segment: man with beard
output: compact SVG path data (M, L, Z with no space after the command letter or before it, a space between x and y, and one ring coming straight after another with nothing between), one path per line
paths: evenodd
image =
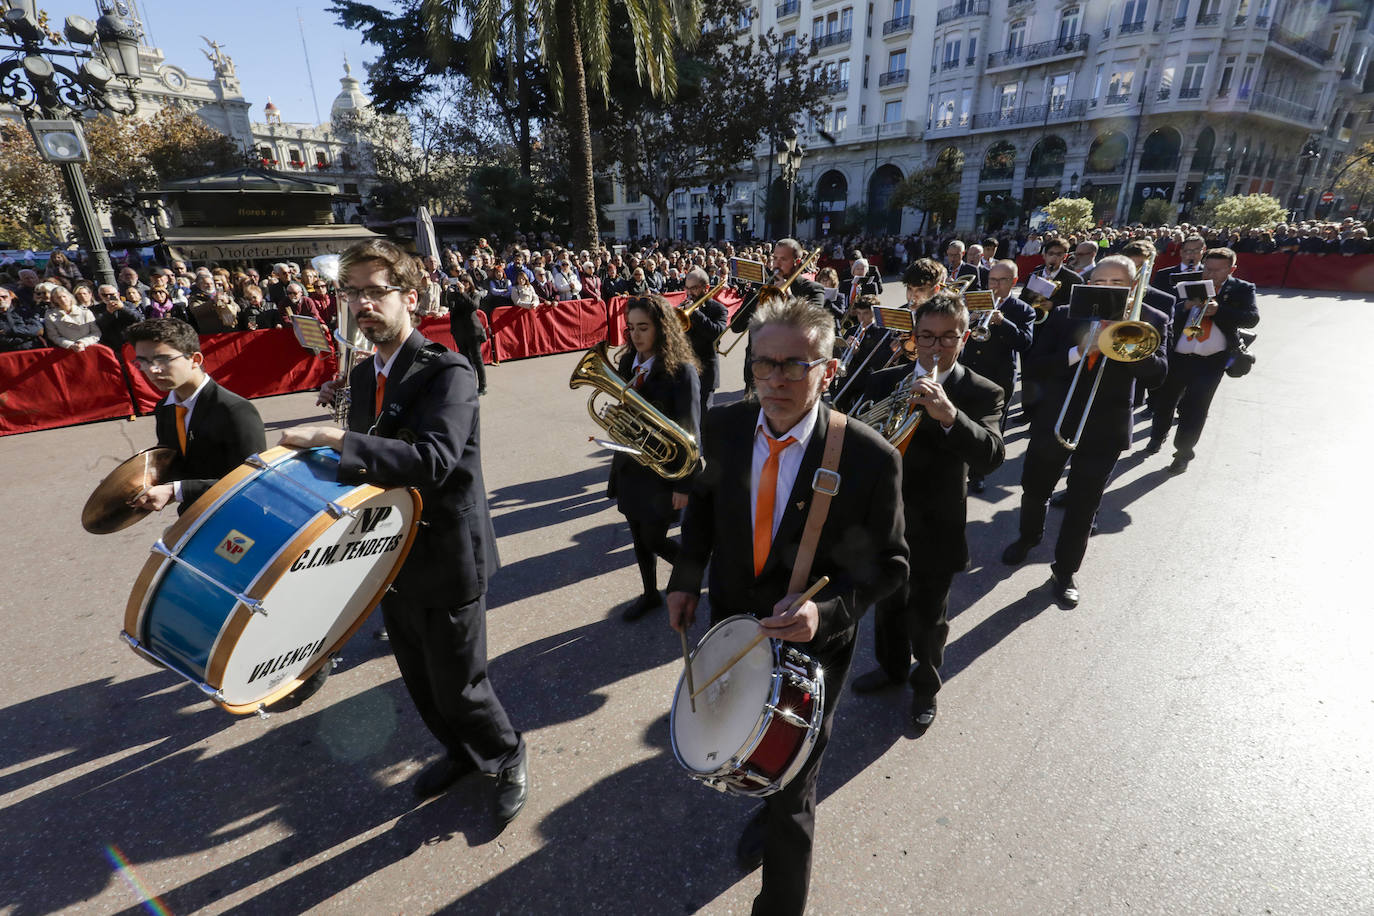
M284 431L280 444L301 448L330 447L340 452L338 477L343 482L419 488L425 515L409 555L381 607L401 675L423 721L445 748L446 754L423 770L412 788L420 798L438 795L469 772L481 772L496 780L495 817L503 824L518 815L527 797L527 757L524 739L512 726L487 674L485 584L498 565L481 466L478 399L474 373L466 358L424 338L414 327L422 278L415 261L391 241L377 240L356 244L341 256L339 298L376 349L374 357L355 368L349 379L352 395L347 430L303 426ZM321 390L320 404L332 404L334 383Z

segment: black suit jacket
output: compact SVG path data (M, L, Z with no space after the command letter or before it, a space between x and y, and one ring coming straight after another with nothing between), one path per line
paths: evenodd
M1246 281L1233 277L1225 282L1216 296L1218 310L1212 317L1214 327L1224 333L1229 347L1235 347L1239 343L1236 334L1238 329L1255 327L1259 321L1255 285ZM1192 307L1192 303L1179 299L1175 308L1169 341L1169 352L1173 353L1178 343Z
M619 511L629 519L670 520L676 515L670 504L673 492L689 493L692 485L692 476L670 482L626 453L614 452L607 490L607 497L616 499ZM674 376L669 376L657 358L638 392L648 402L694 436L700 444L700 391L697 371L690 366L682 365ZM633 379L634 354L632 350L622 355L616 370L627 383Z
M681 550L668 586L669 591L699 592L709 564L711 612L714 620L738 613L770 617L774 604L785 596L813 495L811 485L823 453L830 409L822 405L763 571L757 578L753 566L753 510L750 498L754 436L759 412L758 404L742 402L710 410L703 426L704 469L698 477L683 521ZM901 471L899 454L868 427L850 421L846 430L838 471L842 479L820 535L810 580L828 575L831 582L814 597L820 613L819 630L805 651L823 658L853 641L858 620L870 604L899 588L909 574L900 499Z
M1172 296L1177 296L1176 283L1178 282L1176 278L1179 273L1184 272L1182 263L1158 270L1153 275L1150 282L1152 286L1157 288ZM1200 265L1192 270L1200 269Z
M1055 307L1069 304L1072 286L1085 282L1082 276L1066 267L1062 267L1052 280L1060 284L1054 295L1049 298L1051 302ZM1045 269L1043 264L1030 272L1034 275L1045 276ZM1026 300L1027 292L1023 286L1021 299Z
M498 565L494 528L491 524L481 466L478 399L474 371L466 358L414 331L403 343L389 374L380 417L374 416L376 377L373 359L363 361L350 375L351 405L338 476L341 482L418 488L423 504L423 520L411 551L393 586L398 595L413 604L429 607L452 607L470 603L485 593L487 581Z
M184 511L219 479L237 467L249 457L266 450L265 431L261 417L251 402L225 389L210 378L197 396L189 420L186 454L177 459L169 471L169 481L181 481L182 499L178 512ZM175 408L164 398L155 409L155 425L158 444L180 453Z
M718 385L719 373L719 356L715 349L715 341L725 331L729 318L728 309L716 299L710 299L689 316L691 323L686 335L701 365L700 391L704 393L714 391Z
M478 316L480 305L476 292L471 294L464 292L455 286L445 288L443 299L449 311L450 332L457 346L461 348L475 345L486 339L487 334Z
M1130 446L1135 384L1153 388L1162 383L1166 374L1171 321L1170 316L1143 304L1140 319L1153 325L1160 335L1161 344L1149 358L1131 363L1119 362L1101 357L1102 377L1078 450L1097 452L1120 452ZM1090 322L1068 318L1068 306L1060 306L1038 328L1031 348L1023 362L1023 368L1028 378L1036 381L1043 391L1043 403L1032 413L1032 438L1053 438L1056 422L1080 363L1069 364L1068 355L1071 348L1084 345ZM1085 365L1060 432L1067 438L1075 431L1092 387L1093 371Z
M994 381L1005 390L1012 387L1015 372L1014 353L1028 351L1033 339L1033 330L1036 313L1032 307L1015 296L1010 296L998 306L1005 319L1001 324L989 324L990 337L985 341L968 340L960 356L960 361L985 378Z

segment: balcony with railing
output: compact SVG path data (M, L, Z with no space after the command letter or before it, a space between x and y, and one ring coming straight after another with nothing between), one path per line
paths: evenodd
M1129 103L1132 99L1132 95L1128 90L1127 92L1113 93L1109 92L1105 99L1104 104L1109 106L1112 105L1120 105Z
M838 95L847 93L850 85L849 80L836 80L830 83L828 91L829 95Z
M1171 31L1177 31L1187 27L1188 21L1186 17L1177 17L1171 21Z
M1250 110L1274 115L1287 120L1310 125L1315 119L1317 114L1312 105L1256 91L1252 95L1250 101Z
M859 137L861 141L867 141L912 138L920 138L923 133L921 123L913 120L898 120L859 127Z
M1123 22L1119 27L1118 34L1121 35L1144 33L1145 29L1145 22L1142 20L1133 22Z
M990 0L961 0L959 2L941 9L937 14L937 27L953 21L966 17L987 15L990 10Z
M987 68L991 70L1004 67L1023 66L1037 61L1054 59L1068 56L1085 54L1088 48L1089 40L1085 33L1066 38L1051 40L1017 47L989 54Z
M815 50L821 50L849 43L852 37L852 29L841 29L826 33L814 39L813 46Z
M879 77L879 84L880 88L900 86L906 84L909 80L909 70L903 68L882 73Z
M1282 28L1278 24L1274 24L1269 31L1270 42L1285 49L1300 59L1322 66L1329 62L1332 56L1331 52L1317 44L1301 36Z
M1221 14L1218 12L1210 13L1199 13L1196 22L1196 26L1200 28L1219 25L1221 21Z
M1192 100L1200 98L1202 94L1202 87L1189 87L1181 88L1178 93L1179 100Z
M787 0L787 2L779 3L776 8L777 20L781 21L788 18L799 15L800 8L800 4L799 0Z
M1025 124L1040 124L1083 118L1088 109L1088 99L1079 99L1048 106L1044 104L975 114L972 120L972 129L976 130L1009 128Z
M945 71L958 68L959 64L958 58L950 58L944 60L941 65L941 70Z
M913 30L914 16L908 15L893 18L886 21L883 26L883 32L884 36L893 35Z

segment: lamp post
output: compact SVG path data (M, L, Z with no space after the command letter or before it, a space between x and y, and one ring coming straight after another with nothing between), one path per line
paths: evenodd
M728 180L722 185L717 185L713 183L708 186L708 192L717 210L717 230L714 240L719 241L724 239L723 207L728 202L733 191L734 184L733 180Z
M114 13L107 13L94 23L76 14L66 18L63 33L72 50L55 47L30 7L22 6L5 11L0 26L16 44L0 44L0 52L8 55L0 64L0 102L19 108L34 138L40 157L59 167L70 199L75 226L99 281L114 286L115 277L79 163L90 161L79 118L103 110L128 115L136 109L133 86L139 81L138 34ZM124 97L112 95L116 78L123 83Z
M1322 196L1323 197L1329 194L1333 195L1333 199L1328 208L1325 219L1330 219L1335 209L1334 192L1336 186L1343 175L1353 167L1365 161L1374 166L1374 154L1354 156L1331 178ZM1361 205L1363 201L1363 192L1361 198Z
M1070 178L1069 198L1076 198L1078 195L1078 188L1079 176L1077 172L1072 172Z
M795 185L804 155L804 150L799 144L795 128L786 135L777 156L781 178L784 184L786 196L786 205L785 224L788 236L795 235Z
M1303 187L1308 172L1321 157L1318 135L1311 135L1307 140L1298 158L1299 162L1297 180L1290 198L1289 217L1290 221L1296 218L1298 211L1306 209L1306 197Z

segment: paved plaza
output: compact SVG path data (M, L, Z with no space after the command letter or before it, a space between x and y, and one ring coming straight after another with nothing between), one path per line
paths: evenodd
M1180 478L1165 473L1170 451L1144 458L1145 422L1106 496L1081 575L1082 605L1061 611L1045 585L1058 517L1026 565L1011 570L997 558L1015 535L1025 424L1013 422L1006 463L969 502L970 571L956 579L939 719L919 740L905 726L909 694L844 695L823 769L810 913L823 914L1368 913L1374 895L1374 600L1365 579L1374 503L1363 469L1374 453L1365 336L1370 300L1289 293L1262 296L1258 367L1246 379L1223 381L1196 459ZM747 913L760 879L736 869L733 845L756 803L714 792L687 778L671 753L667 709L681 666L679 642L660 611L626 624L618 611L640 591L627 528L604 493L609 458L588 441L587 391L567 388L577 353L494 366L482 407L484 465L503 566L490 586L491 678L529 745L533 788L525 812L501 833L490 818L490 784L471 776L440 798L417 806L408 783L438 749L413 710L374 618L348 645L322 693L269 719L231 717L175 677L135 656L118 637L128 592L165 517L100 538L81 531L79 511L92 486L118 461L155 440L151 417L0 438L5 584L0 599L0 913L137 913L151 894L171 913ZM305 393L255 402L272 430L325 418ZM855 672L871 668L872 615L863 620ZM725 365L726 398L738 397L742 347Z

